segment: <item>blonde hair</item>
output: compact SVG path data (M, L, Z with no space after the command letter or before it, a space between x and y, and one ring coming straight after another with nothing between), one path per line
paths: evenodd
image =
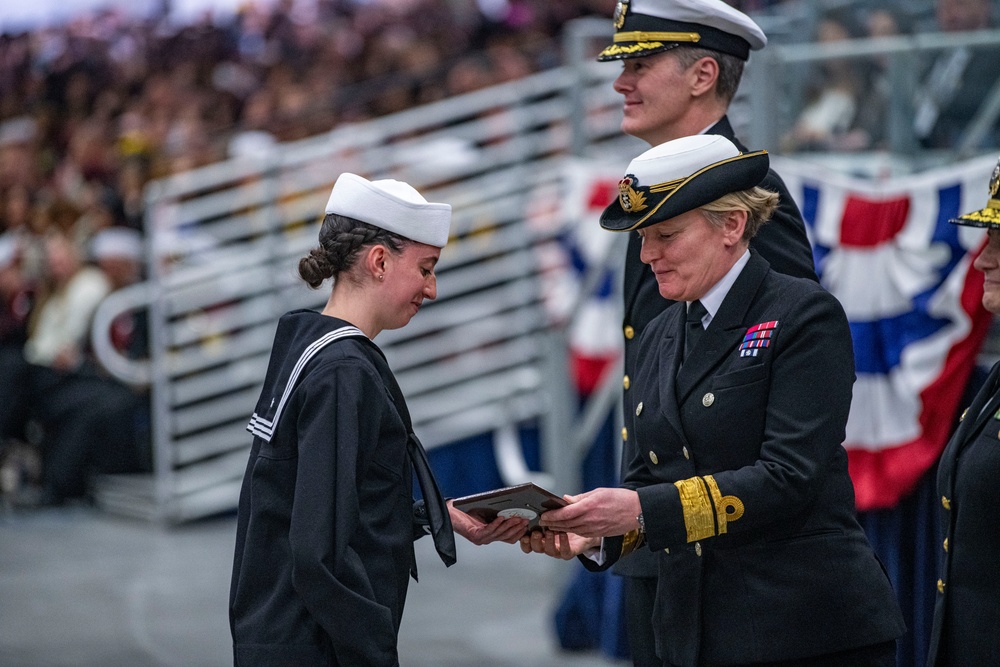
M742 239L749 242L758 232L762 225L768 221L777 207L779 198L777 194L756 185L751 189L729 193L710 203L699 207L703 212L710 223L718 227L722 227L725 221L725 214L735 210L747 211L747 220Z

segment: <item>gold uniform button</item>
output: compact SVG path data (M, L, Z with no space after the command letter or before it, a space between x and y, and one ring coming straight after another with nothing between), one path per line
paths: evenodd
M628 375L623 376L623 389L628 390L630 386L630 379Z
M650 449L649 456L649 457L651 461L654 465L658 465L658 458L655 452L651 450Z
M948 538L945 538L943 542L943 551L948 552L949 547L949 543Z
M702 403L705 408L712 406L715 400L714 393L708 392L703 396Z
M690 454L688 449L685 445L682 449L683 454L685 458L686 459L690 460Z
M624 330L623 329L625 338L629 340L633 339L635 332L633 327L629 325L625 325Z
M635 411L636 417L640 416L643 410L643 404L641 401L637 406Z
M670 552L669 548L665 548L664 551L667 554L671 553Z
M962 413L960 417L960 421L963 421L966 416L968 412L968 408L965 408Z
M700 557L702 554L702 548L700 544L700 542L696 542L695 545L695 551L696 555Z
M937 582L937 589L939 593L943 594L945 590L946 585L944 581L940 579Z
M622 440L627 442L628 438L628 431L626 427L623 427L621 431Z
M941 503L942 501L942 506L947 510L951 510L951 503L950 499L945 496L942 496Z

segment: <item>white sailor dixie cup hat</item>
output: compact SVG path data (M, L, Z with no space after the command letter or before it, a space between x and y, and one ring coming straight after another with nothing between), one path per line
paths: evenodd
M735 56L743 60L748 60L750 50L759 50L766 45L767 39L760 27L746 15L720 0L618 0L613 19L615 31L612 44L604 49L598 56L599 62L651 55L684 44L717 51Z
M952 224L993 229L1000 229L1000 200L997 195L1000 191L1000 160L992 172L989 184L989 198L985 208L952 218L949 222Z
M729 140L719 135L695 135L666 142L648 150L631 161L626 175L619 183L619 197L602 212L600 226L608 231L629 231L643 228L672 218L710 203L729 193L750 189L762 181L769 170L769 159L766 150L743 153Z
M325 213L343 215L389 231L414 241L442 248L447 244L452 210L449 204L428 202L419 192L407 183L390 179L370 181L356 174L345 172L339 176L333 188L325 209Z

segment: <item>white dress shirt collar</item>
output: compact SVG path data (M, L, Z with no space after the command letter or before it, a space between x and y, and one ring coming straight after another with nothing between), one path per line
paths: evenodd
M700 300L708 313L702 319L702 325L706 330L719 309L723 301L750 258L750 250L746 250L730 269ZM690 308L690 302L686 305Z

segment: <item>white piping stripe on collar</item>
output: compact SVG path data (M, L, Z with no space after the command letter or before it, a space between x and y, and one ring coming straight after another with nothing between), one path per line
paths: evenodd
M328 344L345 337L362 336L366 335L354 326L345 326L328 333L318 339L308 346L296 362L283 392L272 420L264 419L255 412L246 428L251 433L269 442L286 403L305 365L324 347Z

